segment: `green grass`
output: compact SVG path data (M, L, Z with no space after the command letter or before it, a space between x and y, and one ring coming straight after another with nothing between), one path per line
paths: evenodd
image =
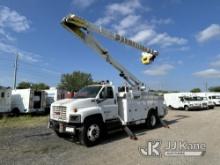
M49 116L38 116L24 115L26 116L12 117L2 117L0 120L0 128L18 128L33 127L43 125L47 125L48 117Z

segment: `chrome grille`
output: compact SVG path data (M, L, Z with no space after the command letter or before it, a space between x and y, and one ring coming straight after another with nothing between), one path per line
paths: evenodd
M53 106L53 118L57 119L66 120L66 107L62 106Z

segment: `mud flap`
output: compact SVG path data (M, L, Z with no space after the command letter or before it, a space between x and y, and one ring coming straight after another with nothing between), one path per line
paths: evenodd
M159 120L163 127L168 128L170 128L168 124L163 120L160 118L159 119Z

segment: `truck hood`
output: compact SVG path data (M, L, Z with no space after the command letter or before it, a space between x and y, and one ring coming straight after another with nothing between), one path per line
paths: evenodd
M73 108L82 108L94 106L96 105L96 102L94 100L96 99L92 98L85 98L81 99L66 99L57 101L53 103L52 102L52 106L64 106L72 109Z

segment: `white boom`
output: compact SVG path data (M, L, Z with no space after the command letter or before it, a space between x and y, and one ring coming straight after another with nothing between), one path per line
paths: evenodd
M103 58L110 64L120 72L120 76L122 77L133 87L140 89L144 87L144 83L143 83L139 80L132 74L115 60L113 59L109 53L99 42L94 39L91 33L91 32L95 32L108 38L138 49L142 51L150 54L150 58L154 59L159 53L153 49L147 48L140 44L134 41L128 39L115 33L113 33L101 27L99 27L89 22L88 21L73 14L71 14L63 18L61 23L64 27L72 32L86 44L88 45L96 51Z

